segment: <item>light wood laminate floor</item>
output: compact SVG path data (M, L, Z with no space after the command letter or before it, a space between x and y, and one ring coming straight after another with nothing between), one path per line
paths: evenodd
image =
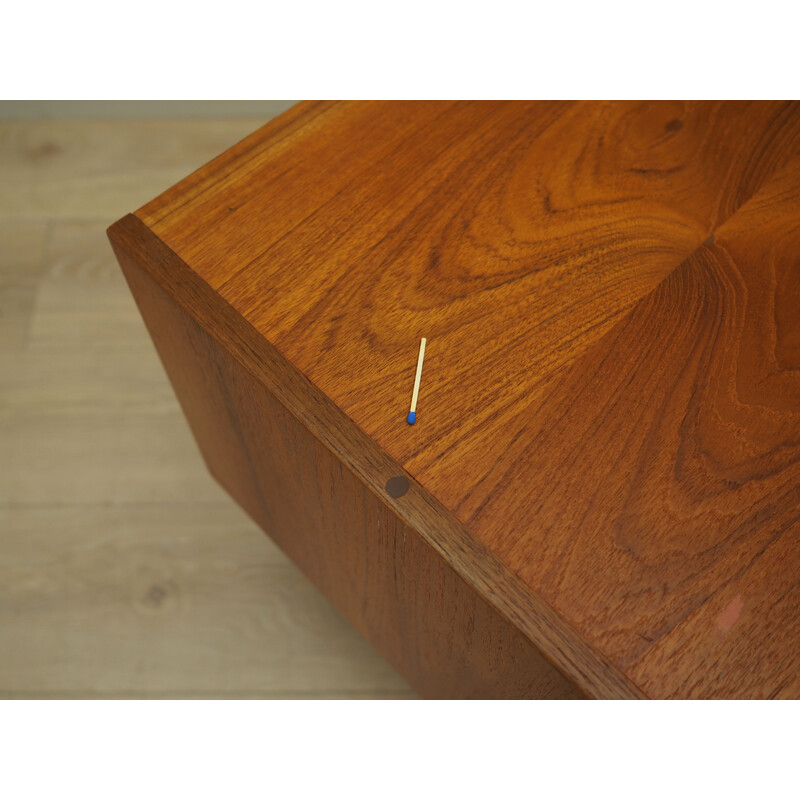
M228 120L0 122L0 456L0 697L414 697L407 685L365 642L213 481L206 471L106 239L105 228L263 123L262 119Z

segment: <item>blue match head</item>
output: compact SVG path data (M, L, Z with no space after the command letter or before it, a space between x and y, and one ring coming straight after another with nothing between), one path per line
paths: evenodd
M415 423L415 419L416 415L415 412L409 412L407 419L408 424L412 425Z

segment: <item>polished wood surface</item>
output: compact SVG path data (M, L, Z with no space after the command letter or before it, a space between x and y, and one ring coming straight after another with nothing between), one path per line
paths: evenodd
M213 475L366 637L426 697L579 697L579 693L514 624L503 618L383 500L387 492L372 492L335 452L295 416L297 408L315 409L331 432L345 421L274 353L230 315L186 267L132 216L112 230L123 270L209 468ZM350 441L349 458L356 460L372 458L373 477L386 484L381 472L380 457L365 442ZM392 501L413 508L415 490L408 480ZM284 401L289 390L294 392L293 402L284 404L269 390L278 385ZM186 310L174 299L176 295L190 304ZM204 330L203 323L213 325L214 337ZM142 270L142 264L160 267Z
M793 103L634 103L310 103L297 106L137 212L139 220L187 266L226 306L342 414L343 421L409 476L449 523L439 553L504 616L525 605L516 622L553 663L591 696L797 696L797 556L798 416L796 246L800 109ZM429 339L416 425L404 424L421 336ZM424 539L436 540L437 532L412 525Z

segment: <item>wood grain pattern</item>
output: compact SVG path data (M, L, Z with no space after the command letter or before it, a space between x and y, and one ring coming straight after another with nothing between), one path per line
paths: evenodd
M335 106L317 117L303 140L317 143L311 153L304 146L251 157L249 149L228 167L224 182L212 171L202 202L173 201L176 211L155 223L145 211L139 216L177 253L394 458L426 485L449 508L481 502L480 486L487 464L517 437L519 415L543 398L555 376L686 258L767 178L800 138L800 119L787 104L488 104L424 105L417 115L425 121L409 134L407 106L391 104ZM431 339L419 423L410 433L398 422L413 373L413 338ZM317 175L313 192L293 182L297 163L309 171L319 161L350 165L345 147L354 140L373 157L353 164L346 174ZM299 201L320 205L298 225L282 209ZM393 147L382 160L375 150L384 141Z
M385 502L389 495L367 485L265 388L265 383L297 384L300 392L309 388L256 339L253 352L240 353L223 317L210 336L190 314L197 312L186 269L131 216L110 230L123 269L212 474L370 641L426 697L578 697L576 690L515 625L500 615ZM383 481L380 456L362 442L350 457L372 458L372 482ZM178 283L181 299L190 302L190 313L182 309L158 281L168 276ZM399 506L413 506L416 489L409 486L410 494L391 498ZM284 373L263 378L265 361ZM160 263L163 270L152 276L152 265Z
M280 373L270 391L343 461L353 466L356 441L370 454L354 471L380 497L381 483L371 459L402 469L437 510L437 526L406 520L471 585L591 696L712 696L797 695L793 541L798 510L796 247L800 107L793 103L634 103L548 103L302 104L137 212L148 230L125 229L129 241L155 234L189 270L157 279L240 363L274 345ZM403 424L420 336L429 340L416 426ZM300 393L279 388L295 370L309 383ZM307 409L312 400L334 408L324 425ZM224 456L241 471L241 453Z
M627 672L639 676L642 688L656 696L796 694L800 556L795 545L800 517L800 375L796 367L798 252L800 173L796 167L769 185L719 231L713 243L700 249L581 359L530 418L518 445L497 461L488 480L490 498L469 520L474 530L499 512L514 523L496 541L501 557ZM753 646L771 641L777 630L790 644L781 655L753 659ZM722 636L716 627L717 617L736 596L747 600ZM680 643L680 660L654 667L651 662L668 642ZM535 483L548 486L547 492L531 498L510 489ZM776 548L782 560L765 569Z

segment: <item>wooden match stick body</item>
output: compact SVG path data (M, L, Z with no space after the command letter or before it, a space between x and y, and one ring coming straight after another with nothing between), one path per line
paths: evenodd
M417 404L426 344L426 338L422 338L421 340L416 372L415 381L412 396L410 411L407 420L409 424L414 424L416 416L416 408Z

